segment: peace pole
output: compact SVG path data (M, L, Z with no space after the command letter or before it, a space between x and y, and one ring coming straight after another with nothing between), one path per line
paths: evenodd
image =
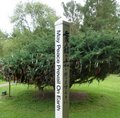
M55 118L69 118L69 78L70 70L69 53L69 34L70 24L68 22L64 21L61 19L55 22Z

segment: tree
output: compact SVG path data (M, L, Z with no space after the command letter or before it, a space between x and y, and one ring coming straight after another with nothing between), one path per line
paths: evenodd
M27 3L23 4L21 3L17 6L16 10L16 14L12 17L13 22L15 25L13 33L9 40L6 41L3 46L4 56L2 57L3 67L3 73L6 78L12 77L13 80L17 79L18 82L26 83L30 84L31 83L37 85L38 88L41 89L48 85L50 85L54 86L54 69L53 71L54 65L54 30L53 32L54 27L54 23L57 17L52 9L45 5L38 3ZM30 16L30 20L32 24L29 24L29 19L28 21L27 17Z
M49 35L46 40L46 37L40 37L27 43L27 45L23 45L23 47L19 50L15 50L13 54L11 55L7 55L2 59L4 64L4 70L3 68L4 74L5 77L7 78L12 75L12 78L17 80L17 82L27 83L29 84L31 83L36 85L39 89L43 89L46 86L50 85L54 87L54 41L53 36L51 36Z
M83 27L90 28L97 31L108 30L117 30L118 26L117 25L119 24L117 24L120 20L120 19L117 14L118 14L117 11L117 5L116 0L86 0L86 1L85 5L83 9L85 10L83 10L84 18Z
M116 0L86 0L86 2L84 6L82 6L78 3L74 2L76 1L71 1L65 4L64 2L63 4L64 14L67 19L71 21L75 26L74 30L75 29L77 29L79 32L80 30L85 32L88 29L99 31L107 30L111 31L115 31L115 32L119 31L120 26L120 18L119 13L120 15L119 4L118 6Z
M62 3L64 11L64 16L70 21L72 26L71 27L71 33L74 34L78 32L80 30L83 18L82 9L82 8L81 4L74 2L76 1L71 0L71 1L65 4L63 1Z
M8 38L8 34L3 32L0 30L0 58L3 54L3 42Z
M71 36L70 44L71 46L70 50L71 54L70 65L71 65L70 69L71 71L70 80L70 84L77 83L92 82L95 78L99 81L104 79L109 73L119 73L120 69L120 61L119 57L120 51L119 49L120 43L119 27L120 29L119 22L120 22L119 11L116 9L118 8L115 0L86 0L85 6L81 6L81 7L77 12L75 9L79 4L73 1L63 4L64 11L64 15L69 19L76 19L80 14L82 17L78 19L83 23L81 24L78 23L74 20L70 20L74 23L73 24L80 28L79 32L76 32L76 34ZM77 15L72 15L75 14Z
M22 4L24 3L20 2L16 7L14 14L11 18L11 22L15 24L13 25L18 28L19 28L20 31L24 31L22 30L27 29L30 31L34 31L38 27L42 29L48 29L53 30L54 28L54 23L56 19L57 18L55 13L53 9L52 9L46 5L38 2L31 2L30 4L30 2Z
M99 81L104 80L107 75L111 73L115 73L119 74L120 70L120 47L120 34L118 38L118 36L113 36L113 34L108 33L104 32L88 31L84 34L84 33L76 35L71 37L70 44L71 45L70 50L71 53L70 56L71 57L70 62L71 67L70 68L71 72L70 73L70 83L71 85L75 83L84 83L88 82L90 83L95 79Z
M8 34L3 32L0 30L0 40L7 39L8 38Z
M43 27L39 26L34 29L34 31L30 31L26 26L26 25L22 25L22 29L25 26L25 28L20 31L19 28L15 30L14 34L11 38L11 40L7 40L5 44L4 42L3 49L3 51L6 52L2 59L3 67L3 72L7 79L8 76L12 77L18 81L19 82L31 84L30 83L37 85L39 89L42 89L47 86L55 86L54 68L55 63L54 50L54 33L52 29L53 28ZM88 28L88 25L84 28L88 30L82 30L82 32L76 32L75 35L71 35L70 40L70 88L73 84L77 83L81 84L87 82L91 83L93 80L97 79L98 81L103 80L104 80L106 76L110 73L119 73L120 69L120 34L116 35L115 33L106 31L109 29L103 31L99 30L95 31L96 30L92 28ZM83 26L85 26L84 23ZM44 20L43 23L44 25Z

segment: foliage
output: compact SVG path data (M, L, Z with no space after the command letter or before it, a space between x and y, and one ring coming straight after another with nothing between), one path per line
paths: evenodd
M80 30L84 32L87 30L91 29L97 31L110 30L119 31L120 23L120 19L119 15L120 13L120 9L119 11L120 6L118 5L117 4L116 0L86 0L85 4L86 5L82 6L78 3L74 2L76 1L71 0L71 1L66 3L66 5L63 1L64 16L70 21L71 21L74 28L72 31L72 32L76 32Z
M68 20L69 21L71 22L71 33L74 34L80 30L83 18L83 16L82 9L83 9L81 5L82 4L76 3L77 2L72 0L68 2L65 4L63 1L62 4L64 11L64 15Z
M79 34L71 37L70 42L70 88L73 84L78 83L83 83L88 82L90 83L95 79L99 80L97 81L103 80L110 73L119 73L120 68L120 45L119 36L113 37L113 35L108 34L105 32L100 33L93 31L87 31L89 32ZM4 61L5 66L4 70L7 74L8 73L8 69L10 74L12 73L14 79L17 78L17 80L28 84L32 83L36 84L39 88L39 89L43 89L44 87L49 85L54 87L54 62L55 64L54 57L54 39L53 35L49 35L48 37L45 36L44 38L38 37L33 40L29 41L26 45L23 45L22 49L14 51L16 52L11 55L12 56L5 57L3 61Z
M120 69L120 48L120 37L112 37L114 36L106 33L107 32L100 33L93 31L89 31L87 32L82 35L82 34L75 36L72 37L70 41L71 45L70 52L71 52L70 56L71 54L71 80L70 78L71 84L75 83L79 83L90 82L90 83L95 79L99 80L98 81L102 80L110 73L119 73Z
M86 0L86 3L83 9L84 19L84 23L83 21L84 28L91 28L97 31L106 30L117 30L119 25L117 24L120 20L119 16L118 15L120 12L120 11L117 11L117 6L118 8L116 0Z
M119 30L120 19L119 15L120 11L116 9L120 8L118 6L115 0L86 0L85 4L86 5L82 6L78 3L72 0L72 1L66 3L63 3L64 14L66 18L70 21L72 21L72 25L75 30L71 31L72 37L70 41L71 45L71 77L70 81L72 86L72 83L78 83L91 82L95 79L99 80L103 80L108 73L112 73L115 72L119 73L120 63L120 59L119 55L120 51L119 49L120 45L120 41Z
M57 17L54 14L53 10L46 6L40 3L26 3L24 4L20 3L17 7L14 15L12 19L16 26L12 35L8 40L4 41L1 49L2 49L1 63L3 67L2 68L2 72L6 79L14 79L14 81L31 84L35 84L39 89L43 89L45 87L50 85L54 87L55 82L54 71L55 60L54 57L54 27L53 23ZM91 83L95 78L99 81L104 79L109 73L120 73L120 38L119 31L113 28L105 27L107 28L102 28L103 24L101 22L100 25L99 30L95 29L96 24L99 25L96 19L100 17L90 13L94 11L90 6L95 4L95 13L100 12L100 16L101 18L105 15L106 16L102 22L107 22L107 17L111 18L110 13L114 13L114 19L120 19L115 15L115 11L116 6L114 6L114 2L110 2L113 9L110 11L103 12L105 10L98 9L100 4L104 4L102 6L104 6L107 1L103 2L99 4L96 4L96 0L95 1L91 0L91 1L87 0L87 1L84 7L77 3L73 1L69 2L66 4L63 3L64 8L66 17L71 21L75 22L73 29L77 29L78 26L80 29L79 31L71 34L70 41L70 87L76 83L83 83L87 82ZM108 24L113 27L114 23L118 23L116 20L113 22L110 20ZM32 26L27 19L28 15L32 22ZM83 25L80 24L82 18L84 18ZM93 23L90 19L95 17L95 22L93 19ZM86 22L90 21L90 27ZM85 11L90 7L91 8L89 11ZM82 12L82 14L84 17L80 17ZM108 17L105 14L108 12ZM81 13L78 14L79 10Z
M17 79L18 82L28 83L28 84L32 83L36 84L39 88L40 89L41 89L46 86L50 84L54 84L53 76L54 76L54 69L53 71L54 65L54 43L53 36L48 35L50 36L46 38L47 37L42 38L38 37L36 39L36 35L34 38L33 36L33 39L25 42L25 41L23 38L24 44L22 45L22 49L19 48L17 49L11 54L4 56L3 61L4 65L5 65L3 69L5 75L8 80L9 76L10 78ZM51 82L52 80L53 82Z
M32 2L34 3L27 2L29 3L19 3L16 8L13 16L11 19L12 21L15 25L13 33L9 40L5 41L3 44L2 51L3 49L2 61L3 65L2 72L5 75L6 79L14 79L14 81L16 81L30 84L31 83L36 85L41 89L48 85L50 85L54 86L54 69L53 71L54 65L54 37L53 33L54 27L54 23L57 17L55 14L54 10L53 10L46 5L42 4L38 2ZM31 17L30 18L30 19L27 18Z
M28 2L23 4L21 1L16 7L14 14L11 18L11 22L14 23L15 28L19 29L21 31L25 30L23 29L28 29L30 31L34 31L37 27L47 29L54 29L54 23L57 18L57 17L53 9L52 9L46 5L39 2Z
M8 34L3 32L0 30L0 41L6 39L8 36Z
M0 57L2 54L2 49L3 47L1 41L0 43Z
M3 42L8 38L8 34L3 32L0 30L0 56L4 55L3 54Z

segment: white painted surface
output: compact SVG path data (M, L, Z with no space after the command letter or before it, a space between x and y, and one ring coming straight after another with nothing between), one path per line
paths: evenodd
M68 22L62 20L61 18L60 20L56 21L55 26L55 118L68 118L69 116L69 44L68 40L69 36L69 23L66 23Z

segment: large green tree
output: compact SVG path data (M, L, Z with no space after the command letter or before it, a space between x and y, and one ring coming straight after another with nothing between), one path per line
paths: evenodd
M15 12L14 10L14 14L11 18L11 22L15 24L13 25L21 30L26 29L30 30L28 31L33 31L37 29L35 28L39 28L38 27L42 29L54 29L54 23L57 17L56 16L55 11L46 5L39 2L30 2L24 3L20 2L16 7Z
M4 32L1 30L0 31L0 40L3 40L8 38L8 34Z
M63 4L64 14L66 18L72 22L74 25L75 23L76 29L80 30L78 29L84 30L84 31L88 29L99 31L106 30L119 31L120 23L120 16L119 18L120 11L117 9L119 9L119 5L117 4L116 0L86 0L85 4L86 5L82 6L78 3L77 3L73 0L65 4L64 2Z
M4 64L3 68L3 72L7 79L9 75L12 78L17 78L17 81L22 82L28 83L32 82L33 83L39 87L39 89L47 85L50 85L50 82L53 86L54 82L53 78L54 74L50 74L55 72L53 70L54 62L54 21L55 23L57 17L55 14L54 10L43 4L37 2L33 3L24 3L26 4L20 3L18 4L15 10L15 12L12 18L12 21L14 25L14 30L12 36L4 43L3 48L4 56L3 54L2 63Z
M21 13L25 13L26 14L21 17L17 17L17 20L15 20L16 27L13 34L11 38L11 40L6 41L3 46L3 51L6 52L3 59L2 58L2 62L4 65L4 69L3 67L4 74L6 77L11 76L9 77L17 78L18 81L26 83L32 83L38 86L39 89L42 89L46 86L51 85L54 87L54 79L55 81L54 72L55 59L54 52L54 25L50 27L47 27L50 25L45 24L48 19L49 21L49 17L46 17L46 20L39 22L39 25L34 27L31 30L31 25L27 26L23 19L21 18L25 18L27 17L26 12L19 12ZM80 26L79 29L83 31L81 32L75 32L75 36L74 33L70 36L70 86L71 86L75 83L80 83L89 82L89 83L96 79L99 81L104 79L109 73L118 73L120 70L120 34L116 35L110 28L111 32L108 32L108 28L107 28L103 31L101 26L100 30L94 29L94 25L89 27L89 26L84 23L85 17L83 17L83 19L73 19L70 17L76 17L77 13L76 14L73 12L74 15L70 15L73 9L72 8L68 14L68 18L70 18L72 22L74 22L73 26L77 29L77 20L80 21L79 20L83 22L83 24L78 24ZM78 4L72 1L69 6L70 7L73 2L73 7L75 11L77 10L78 11L77 7L74 7ZM79 5L82 15L85 12L83 7ZM66 12L68 11L66 4L64 4L66 8ZM14 14L17 16L22 15L20 14ZM19 24L22 20L22 24L20 26ZM33 9L29 9L28 11L31 10L31 14ZM20 9L24 11L24 8ZM39 13L39 9L38 12L36 13ZM43 16L39 15L44 18ZM28 3L31 4L33 3Z
M118 28L118 23L120 19L119 18L117 14L118 14L117 9L117 5L116 0L86 0L86 1L83 12L84 16L84 23L83 21L84 28L88 27L93 29L97 31L106 30L104 29L109 30L114 30Z
M72 0L66 3L62 2L63 7L64 11L64 15L68 20L69 21L71 22L71 33L74 34L78 32L80 30L83 18L83 14L82 9L83 9L81 5L82 4L76 3L77 2Z
M0 58L3 54L3 42L6 42L4 41L8 38L8 34L3 32L0 30Z

